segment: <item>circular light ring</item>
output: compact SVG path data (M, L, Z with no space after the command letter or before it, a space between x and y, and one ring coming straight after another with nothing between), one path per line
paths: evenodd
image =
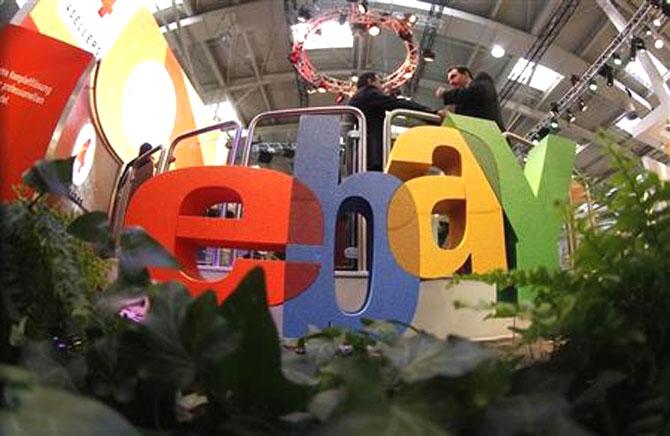
M407 19L399 19L388 13L371 10L364 14L359 13L354 7L349 9L343 8L327 11L315 17L307 22L308 26L303 39L294 41L289 59L300 76L317 88L322 87L332 93L352 95L356 89L356 84L350 80L342 80L318 72L311 62L304 45L311 35L315 34L324 23L331 21L337 22L345 14L351 26L359 27L366 29L373 25L377 25L381 29L391 30L402 39L406 50L405 60L393 72L382 78L382 84L385 89L393 89L402 86L416 71L419 60L419 48L414 44L411 26Z

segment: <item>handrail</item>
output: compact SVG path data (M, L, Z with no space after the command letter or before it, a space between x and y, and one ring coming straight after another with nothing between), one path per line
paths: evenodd
M155 153L164 149L163 145L157 145L146 152L133 159L126 164L125 165L117 180L112 193L111 219L111 223L110 227L115 237L120 229L119 225L119 221L122 216L119 216L119 210L125 212L129 199L129 191L125 188L132 180L134 173L135 164L138 162L148 158Z
M198 129L190 131L180 135L174 139L167 150L162 157L157 173L162 173L167 170L174 151L179 142L194 136L196 136L210 131L219 130L225 131L234 128L236 131L231 148L228 155L227 164L230 165L234 164L234 158L237 151L238 145L241 139L242 131L242 125L239 121L233 120L227 121L215 124Z
M392 121L395 117L404 116L420 119L431 122L435 122L439 124L442 119L439 115L425 112L407 109L396 109L387 112L384 120L383 129L383 164L386 165L391 147L392 137L391 126L392 128Z
M251 120L249 124L247 137L243 151L242 165L249 166L254 131L257 125L264 119L276 119L287 118L307 114L321 114L323 115L348 113L354 115L358 121L359 136L358 147L358 173L366 170L366 152L367 130L366 122L364 114L358 108L351 106L324 106L320 107L316 107L288 109L264 112L259 114Z
M529 147L530 148L534 148L535 144L527 139L519 135L509 131L507 131L502 133L502 136L506 138L510 138Z
M256 127L262 120L269 119L288 118L308 114L320 115L341 114L349 113L357 118L359 135L358 139L356 172L364 172L367 168L366 148L367 138L367 128L365 116L361 110L352 106L324 106L322 107L316 107L289 109L264 112L257 115L249 122L247 137L243 151L242 166L248 166L250 159L254 133ZM357 221L358 249L357 265L359 270L367 270L367 239L365 223L364 219L359 216Z

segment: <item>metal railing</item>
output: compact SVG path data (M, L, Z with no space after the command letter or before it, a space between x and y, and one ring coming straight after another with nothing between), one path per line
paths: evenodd
M148 159L153 155L159 151L163 152L164 146L158 145L128 162L124 167L117 180L112 195L113 201L111 209L111 221L110 226L113 237L116 239L120 233L121 227L130 197L132 183L135 176L136 163Z
M426 112L407 109L397 109L387 112L384 122L383 129L383 165L386 166L391 148L392 144L392 123L393 119L401 116L418 119L438 124L441 122L442 118L438 115Z
M248 133L243 152L242 165L248 166L251 154L254 132L258 124L262 121L270 119L284 119L304 115L334 115L349 114L354 116L358 122L359 137L357 155L358 155L357 164L358 173L364 171L366 167L366 148L367 128L364 114L359 109L352 106L326 106L322 107L314 107L290 109L264 112L259 114L250 121L248 128Z
M184 133L173 140L166 152L162 155L160 164L158 168L158 174L165 172L168 168L173 155L174 151L179 143L189 138L208 132L218 130L225 131L235 129L235 135L228 155L227 164L230 165L234 164L234 159L241 139L242 131L242 126L240 122L234 120L230 120Z
M256 128L261 121L272 119L283 119L297 117L304 115L340 115L347 114L352 115L356 118L358 126L357 158L355 168L355 172L365 172L367 164L366 153L367 129L366 120L364 115L359 109L352 106L326 106L322 107L314 107L290 109L264 112L259 114L250 121L248 128L247 138L243 149L242 166L249 166L251 156L253 139ZM367 233L365 220L362 216L358 216L356 224L358 239L357 250L357 267L358 271L363 271L367 270Z

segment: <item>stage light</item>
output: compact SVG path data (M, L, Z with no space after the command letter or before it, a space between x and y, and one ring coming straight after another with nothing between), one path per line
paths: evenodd
M299 22L303 22L309 21L312 17L312 13L310 9L306 6L302 5L298 10L298 14L297 18Z
M664 41L660 38L657 38L654 42L654 47L657 49L662 49L664 45Z
M377 36L380 34L381 30L377 25L372 25L368 28L368 32L372 37Z
M505 50L501 45L497 44L493 45L490 52L492 57L497 58L502 58L505 54Z
M635 47L635 49L641 51L645 51L646 47L643 39L639 37L633 37L631 43L631 45Z
M345 24L347 20L347 15L343 13L339 15L338 22L341 26Z
M552 102L550 106L551 108L551 112L557 115L558 115L559 111L559 107L557 103L556 102Z
M569 123L574 123L576 120L576 116L571 111L567 111L566 114L566 119L567 119Z
M606 79L606 82L607 86L612 87L614 82L614 73L613 69L610 65L606 64L603 64L598 73Z
M574 86L578 84L581 80L580 77L575 74L572 74L570 78L571 85Z
M317 88L317 92L322 94L327 92L327 90L326 86L322 85L321 85Z
M620 57L617 53L615 53L612 55L613 63L618 66L622 65L622 61Z
M662 23L662 22L659 16L652 21L652 22L655 27L660 27Z
M580 111L585 112L587 109L588 111L588 106L584 100L583 99L579 99L578 104Z
M645 33L646 36L650 36L652 35L652 31L650 27L645 25L644 29Z
M408 13L404 15L406 20L410 25L414 25L417 21L418 17L414 14Z
M425 48L423 51L423 57L424 61L429 63L435 61L435 54L432 49L428 48Z
M559 127L559 123L557 119L556 118L552 118L550 122L550 127L553 129L557 129Z
M598 87L597 82L595 79L591 79L589 82L588 86L589 90L594 91L596 91Z
M353 72L350 78L351 82L356 83L357 83L358 79L358 76L355 74Z
M367 0L363 0L361 1L360 1L357 7L359 13L362 14L366 14L368 11L368 4Z
M403 77L407 79L412 78L413 74L414 74L413 71L408 71L403 74Z

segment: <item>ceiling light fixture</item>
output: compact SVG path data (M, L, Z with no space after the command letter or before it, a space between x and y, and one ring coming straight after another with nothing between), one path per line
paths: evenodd
M374 37L379 35L381 33L381 29L376 25L371 25L368 29L368 33L372 36Z
M556 118L552 118L550 122L550 127L553 129L557 129L559 127L559 123L557 119Z
M504 48L500 45L498 44L494 44L496 45L493 45L490 52L492 57L497 58L502 58L505 54L506 53Z
M588 86L589 90L594 91L596 91L598 87L597 82L595 79L591 79L589 82Z
M619 66L623 64L621 57L616 53L615 52L612 56L613 62L615 65Z
M657 49L662 49L664 45L664 41L660 38L657 38L654 42L654 47Z
M580 111L585 112L587 109L588 111L588 106L584 100L580 98L578 102L578 106L580 110Z

